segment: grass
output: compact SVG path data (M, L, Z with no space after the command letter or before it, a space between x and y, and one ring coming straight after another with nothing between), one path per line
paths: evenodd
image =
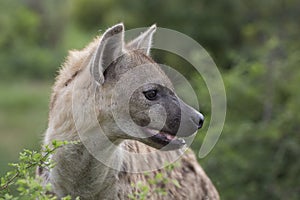
M48 107L49 98L51 91L51 83L47 82L41 82L19 81L12 82L0 82L0 175L3 175L8 169L7 163L16 161L19 153L23 148L39 149L43 133L47 127Z

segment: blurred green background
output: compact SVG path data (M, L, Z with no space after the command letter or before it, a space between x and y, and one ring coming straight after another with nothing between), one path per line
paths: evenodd
M48 105L51 88L57 71L70 49L82 48L92 40L101 31L118 22L124 22L127 29L148 26L156 22L158 26L176 30L186 34L198 41L213 57L222 74L227 92L228 110L224 130L216 146L207 157L199 161L219 191L222 199L300 199L300 66L300 0L254 0L250 1L230 0L191 0L187 1L171 0L133 0L129 1L95 0L53 0L49 1L31 0L0 0L0 144L0 176L8 170L7 162L16 161L19 151L24 148L39 149L43 134L47 126ZM210 100L202 80L195 77L193 72L179 64L185 62L172 56L164 55L154 52L154 56L164 63L176 67L189 78L193 86L197 91L202 110L209 120ZM197 152L204 136L198 136L192 145Z

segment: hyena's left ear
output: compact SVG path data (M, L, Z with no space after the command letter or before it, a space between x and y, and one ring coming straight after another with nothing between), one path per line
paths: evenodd
M148 55L150 54L150 50L152 45L152 40L154 32L155 34L156 29L156 25L154 23L148 30L144 32L139 36L127 44L126 47L130 50L139 50Z
M97 48L95 52L91 61L91 64L90 69L93 76L95 80L98 84L103 84L104 82L104 76L103 74L104 72L110 64L123 54L124 44L124 25L121 23L112 27L105 31L101 38Z

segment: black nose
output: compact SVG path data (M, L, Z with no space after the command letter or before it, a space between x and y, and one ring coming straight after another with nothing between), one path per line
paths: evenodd
M198 129L199 129L203 126L204 120L204 116L201 114L200 113L198 124Z
M199 129L203 126L204 120L204 116L200 113L197 112L197 114L193 116L195 117L191 118L193 119L194 125L196 125L197 129Z

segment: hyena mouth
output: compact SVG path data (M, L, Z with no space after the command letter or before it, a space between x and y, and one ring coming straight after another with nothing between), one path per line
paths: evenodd
M184 139L182 138L180 138L172 134L159 130L152 129L148 128L144 128L143 131L148 135L149 135L148 139L153 143L155 143L152 145L156 148L164 148L161 150L174 150L182 148L186 143Z

